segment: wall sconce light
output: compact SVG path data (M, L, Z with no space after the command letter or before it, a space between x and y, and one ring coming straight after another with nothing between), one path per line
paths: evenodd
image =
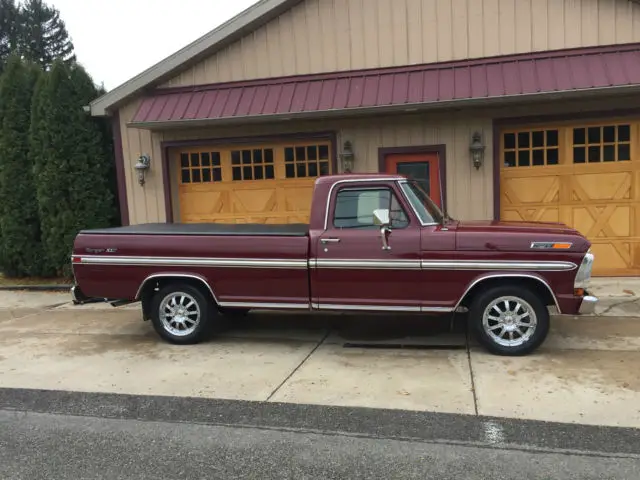
M343 150L340 156L341 158L343 170L346 173L352 173L354 166L354 160L355 156L353 150L351 141L345 141L343 146Z
M472 158L473 166L478 170L482 164L484 156L484 152L486 148L482 141L482 137L480 132L474 132L472 136L472 142L470 146L470 150Z
M134 167L137 173L138 181L141 186L145 184L145 176L146 172L150 167L150 160L151 162L150 156L146 155L141 155L138 160Z

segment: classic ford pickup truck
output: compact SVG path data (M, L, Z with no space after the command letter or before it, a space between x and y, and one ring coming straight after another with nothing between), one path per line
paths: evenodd
M594 256L589 252L591 244L584 236L563 224L485 221L456 221L444 214L417 183L402 176L375 174L350 174L319 177L314 185L309 224L148 224L82 231L76 237L71 260L76 281L71 293L77 302L91 297L112 299L116 304L141 301L143 319L151 319L155 331L168 342L184 344L200 342L222 316L240 314L252 309L316 311L373 312L442 315L466 312L471 331L488 351L502 355L523 355L534 351L548 335L551 311L572 315L592 313L598 300L587 292Z

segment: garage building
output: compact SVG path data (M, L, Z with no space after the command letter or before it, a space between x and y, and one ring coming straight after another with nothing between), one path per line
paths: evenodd
M640 4L627 0L264 0L90 104L92 115L113 117L123 223L170 222L307 222L314 180L321 175L345 172L398 172L419 180L435 201L456 219L560 221L581 230L594 244L596 276L632 276L640 273Z

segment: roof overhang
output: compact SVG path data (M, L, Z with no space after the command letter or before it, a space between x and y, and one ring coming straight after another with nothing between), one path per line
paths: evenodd
M640 94L640 84L635 84L622 87L608 87L528 94L493 97L398 105L338 109L315 112L305 112L265 115L252 115L223 118L197 119L169 121L127 122L127 127L132 128L151 130L168 130L217 126L225 126L274 123L286 124L295 121L309 121L327 119L348 119L386 115L409 115L423 113L433 113L445 111L471 110L477 108L505 107L518 105L535 104L542 102L567 101L608 96L608 97Z
M228 21L193 42L182 49L149 68L138 75L93 101L90 105L90 111L93 116L102 116L109 115L110 111L140 91L168 80L178 74L276 17L303 0L260 0L255 4Z
M129 126L134 128L161 129L211 125L360 116L364 115L418 112L437 109L450 109L567 99L638 92L640 85L640 44L635 44L495 57L475 60L291 77L190 87L166 88L151 92L143 99Z

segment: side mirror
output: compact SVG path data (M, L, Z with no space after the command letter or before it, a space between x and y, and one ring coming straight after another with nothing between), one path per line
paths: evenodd
M390 224L390 213L388 209L377 209L373 211L374 224L378 226L385 227Z

